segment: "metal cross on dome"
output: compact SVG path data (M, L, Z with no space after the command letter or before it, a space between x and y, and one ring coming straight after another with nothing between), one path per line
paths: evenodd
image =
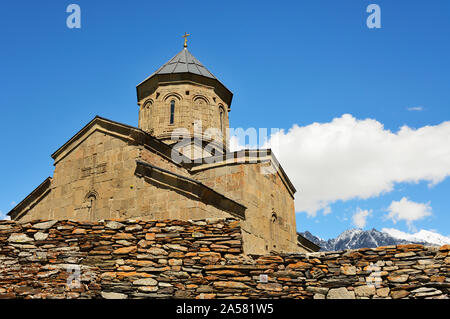
M188 35L185 31L185 33L182 37L184 38L184 48L187 48L187 37L191 35L189 33Z

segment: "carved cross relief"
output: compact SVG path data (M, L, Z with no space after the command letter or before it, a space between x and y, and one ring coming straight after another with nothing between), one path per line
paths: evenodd
M82 177L84 178L88 177L92 175L98 175L106 172L106 163L102 163L92 167L88 167L82 168Z

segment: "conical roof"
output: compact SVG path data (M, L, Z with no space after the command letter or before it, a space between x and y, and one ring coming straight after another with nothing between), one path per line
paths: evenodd
M208 69L189 52L187 48L185 48L181 51L174 57L162 66L155 72L149 77L159 74L163 74L186 73L191 73L207 77L213 79L217 79Z
M199 61L189 52L187 48L183 48L180 52L143 81L137 86L138 102L148 90L151 90L157 86L159 82L172 81L188 80L201 83L215 87L217 93L230 107L233 94L231 91L227 89L223 83L219 80Z

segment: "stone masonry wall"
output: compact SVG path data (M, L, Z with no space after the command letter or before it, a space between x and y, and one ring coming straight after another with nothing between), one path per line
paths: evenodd
M193 137L194 131L194 123L201 120L201 134L211 128L221 131L221 135L214 135L210 129L210 138L220 141L222 136L224 145L229 145L226 127L229 128L229 107L216 93L213 87L191 83L180 83L160 85L154 92L138 102L140 106L139 115L139 128L149 132L159 138L169 140L166 142L171 143L171 133L178 128L186 129ZM170 108L171 101L175 101L174 123L170 124ZM223 111L222 116L222 125L220 122L220 107Z
M448 298L450 283L449 271L450 267L449 245L438 247L426 247L419 245L405 245L344 251L289 255L243 256L241 233L238 221L230 219L211 219L200 221L181 221L173 220L153 221L123 220L92 222L58 221L36 221L25 223L0 220L0 298L274 298Z

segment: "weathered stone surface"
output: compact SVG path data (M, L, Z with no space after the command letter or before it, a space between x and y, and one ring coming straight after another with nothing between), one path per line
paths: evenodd
M155 286L159 283L157 281L151 278L143 278L145 279L140 279L133 281L133 285L148 286Z
M286 267L289 269L297 269L302 270L311 268L312 266L311 264L300 261L298 261L298 262L290 264Z
M130 247L125 247L119 248L113 251L114 254L128 254L137 250L137 247L135 246L128 246Z
M38 232L34 234L34 239L37 241L42 241L47 239L49 235L46 233L40 232Z
M105 223L105 227L111 229L117 230L125 227L125 225L121 223L114 221L108 221Z
M153 255L160 256L158 255L164 256L168 255L168 252L162 249L158 248L154 247L156 248L151 248L147 250L147 253Z
M439 290L435 289L431 291L415 293L414 297L418 298L422 298L434 296L438 296L442 294L443 293Z
M387 287L383 287L385 288L380 288L376 290L377 297L378 296L384 298L388 297L389 295L390 289Z
M406 297L410 294L409 291L405 290L396 290L391 292L391 297L394 299L398 299Z
M127 295L122 293L110 292L101 292L102 297L105 299L127 299Z
M283 263L283 258L279 256L264 256L259 258L255 261L259 264L264 264L279 263ZM216 245L212 245L210 246L214 246ZM226 247L225 245L224 247ZM291 268L293 268L292 266Z
M41 221L24 225L0 221L0 226L8 225L0 233L0 298L67 298L255 298L355 298L359 299L376 298L448 298L448 250L435 247L424 247L420 245L357 250L353 251L253 256L244 255L236 242L242 240L241 230L234 220L219 220L217 225L211 222L191 223L173 220L155 221L130 221L116 220L124 226L117 229L105 227L105 223L61 221L46 229L33 228L33 224L46 223ZM80 266L82 284L81 288L70 289L64 285L67 275ZM172 234L147 241L148 234L165 234ZM267 282L263 282L260 275L267 275ZM196 237L191 234L201 232L204 236ZM21 278L19 282L10 278Z
M345 275L356 275L356 267L354 266L349 265L345 265L341 267L341 272Z
M154 292L158 291L158 287L156 286L142 286L138 288L139 291L146 292Z
M81 234L85 234L87 233L86 229L81 228L77 228L73 230L72 233L74 235Z
M330 288L322 287L316 287L308 286L306 289L306 291L311 292L318 294L326 295L328 293L329 289Z
M8 238L8 242L19 243L25 243L34 241L34 239L30 238L25 234L13 233L15 234L10 234L12 235Z
M407 252L403 253L399 253L394 255L394 257L398 258L411 257L417 255L413 252Z
M224 281L218 281L213 283L213 286L217 288L225 288L242 289L246 289L250 287L245 284L240 282Z
M405 244L403 245L397 245L396 248L397 250L401 250L406 251L417 249L419 250L423 249L424 246L420 244Z
M370 297L376 294L376 291L374 286L370 286L365 285L361 286L358 286L354 288L355 295L358 297Z
M35 224L34 223L33 228L42 230L46 230L54 226L58 221L56 220L51 220L53 221L48 221L40 223Z
M130 232L136 232L142 230L142 226L138 225L132 225L125 227L125 231Z
M411 296L412 294L413 298L428 298L432 297L435 298L442 295L442 291L432 287L420 287L422 288L418 288L411 291ZM449 297L444 295L445 296L442 297L447 298Z
M183 246L176 244L167 244L163 247L170 250L181 251L187 251L187 248Z
M336 288L330 289L327 295L327 299L355 299L355 294L353 291L349 291L344 287L340 287L342 288Z
M256 288L261 290L274 291L282 291L282 285L277 283L259 283Z
M395 275L389 276L387 277L390 282L401 283L403 283L407 281L409 277L410 276L406 274L404 275Z

